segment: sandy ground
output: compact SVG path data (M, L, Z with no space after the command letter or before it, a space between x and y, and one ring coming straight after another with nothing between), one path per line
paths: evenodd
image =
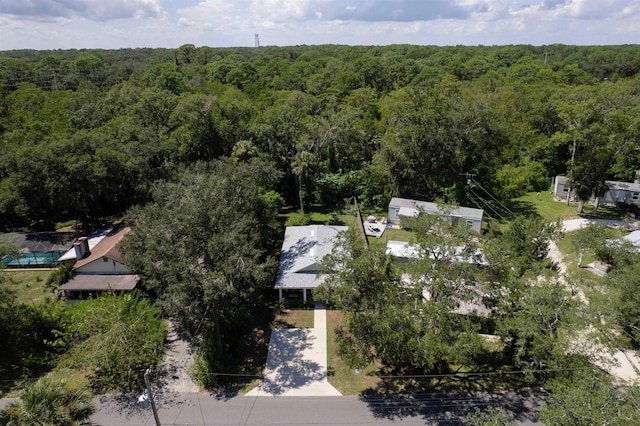
M580 229L590 224L601 224L607 226L613 227L626 226L630 224L622 220L612 219L602 219L594 218L590 219L584 218L577 219L572 219L563 221L563 232L572 232Z
M159 379L162 391L182 393L187 392L199 392L199 388L189 376L188 371L189 366L193 363L193 350L187 340L180 335L174 320L170 320L169 327L169 332L167 338L166 353L159 374Z
M613 353L610 353L607 348L600 344L591 342L579 341L588 338L589 331L585 330L581 340L580 336L574 344L575 349L587 354L593 361L597 365L607 371L618 381L627 383L636 381L640 383L640 359L635 351L629 350L617 350ZM565 278L567 270L567 266L564 262L563 256L555 242L551 241L549 245L549 250L548 257L555 261L559 269L560 281L584 304L590 303L581 289L571 287ZM624 221L618 220L588 219L572 219L563 221L563 232L573 232L586 226L590 223L601 223L607 226L619 226L626 225Z

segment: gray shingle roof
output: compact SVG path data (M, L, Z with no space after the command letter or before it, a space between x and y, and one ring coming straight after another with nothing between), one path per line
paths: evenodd
M314 288L320 285L325 277L317 276L321 268L321 259L332 251L334 240L338 233L347 230L347 226L311 225L309 226L292 226L286 228L280 259L279 269L274 288L279 289L291 289Z

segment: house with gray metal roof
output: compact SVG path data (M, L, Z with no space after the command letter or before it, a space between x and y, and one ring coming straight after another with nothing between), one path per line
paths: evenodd
M388 211L388 221L393 224L397 225L401 225L406 218L416 217L420 214L429 214L441 216L444 218L449 218L454 224L463 221L469 224L472 229L478 232L481 232L482 221L484 213L482 209L463 207L440 205L430 202L408 199L394 197L389 204Z
M634 182L623 182L606 180L605 183L607 189L601 197L598 197L598 205L616 205L620 203L627 205L632 205L640 206L640 171ZM553 189L555 200L565 201L567 198L575 200L576 196L575 192L575 188L571 186L568 178L563 176L557 176L554 181ZM594 202L597 200L593 193L589 201Z
M290 226L286 228L280 259L279 268L274 288L278 290L280 301L295 299L302 296L302 302L307 304L308 296L308 291L319 286L324 280L324 276L320 275L322 258L332 251L337 234L348 229L346 226L314 225L309 226Z

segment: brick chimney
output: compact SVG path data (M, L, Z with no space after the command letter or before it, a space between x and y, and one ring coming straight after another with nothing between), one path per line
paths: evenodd
M79 260L89 256L90 252L88 242L88 238L86 237L81 237L74 243L74 247L76 255L76 259Z

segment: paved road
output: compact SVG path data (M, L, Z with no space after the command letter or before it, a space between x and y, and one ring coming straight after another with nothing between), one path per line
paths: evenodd
M490 406L498 406L506 410L522 425L537 425L537 412L543 396L540 391L525 391L499 394L476 393L472 394L444 395L440 394L413 396L375 397L364 398L353 396L329 397L256 397L240 396L227 398L204 394L190 393L175 394L170 398L160 398L158 402L161 425L374 425L444 425L462 425L467 414ZM95 424L106 426L113 425L155 425L151 410L137 407L133 396L129 398L100 397L95 399L99 411L90 419Z

